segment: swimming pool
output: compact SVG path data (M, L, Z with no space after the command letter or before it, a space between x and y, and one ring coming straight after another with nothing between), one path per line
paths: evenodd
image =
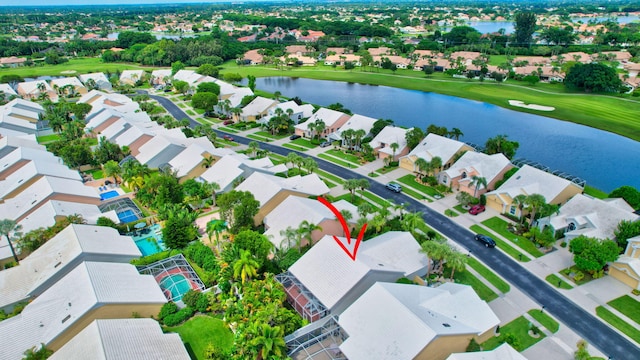
M110 190L112 191L105 192L100 194L101 201L102 201L119 196L120 196L119 192L116 190Z
M117 215L121 223L127 223L135 221L139 219L137 215L135 214L133 210L123 210L125 211L117 212Z
M180 301L183 295L187 292L192 289L189 281L184 275L180 274L173 274L165 277L158 283L163 291L169 291L171 295L171 300L175 302Z
M136 240L135 243L141 252L143 256L147 256L166 250L163 242L158 242L153 236L142 239Z

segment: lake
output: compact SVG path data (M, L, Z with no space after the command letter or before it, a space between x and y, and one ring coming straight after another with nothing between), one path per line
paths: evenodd
M506 34L510 34L514 32L514 25L512 21L467 21L466 25L474 28L483 34L488 33L493 33L497 32L501 29L504 29ZM451 25L442 26L442 30L446 32L450 31L452 27Z
M489 137L499 134L506 134L521 144L515 158L524 158L541 163L554 170L559 170L583 178L590 185L608 192L622 185L630 185L640 189L640 143L616 134L560 120L510 110L491 104L433 93L380 86L353 84L341 82L282 77L269 77L256 79L257 88L270 92L280 91L286 97L299 96L303 101L324 106L339 102L352 112L376 118L394 119L396 125L407 127L418 126L424 130L429 124L461 129L464 134L462 141L483 145Z
M633 16L625 15L623 16L612 16L606 17L608 16L588 17L575 17L570 19L574 22L580 22L587 23L590 21L594 21L601 22L609 20L613 20L617 21L617 23L621 24L625 24L636 21L640 20L639 16Z

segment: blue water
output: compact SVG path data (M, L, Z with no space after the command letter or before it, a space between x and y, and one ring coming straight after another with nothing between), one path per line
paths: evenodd
M132 222L138 220L138 216L135 215L134 211L130 210L124 210L126 211L118 212L117 215L121 223L127 223Z
M560 120L510 110L486 103L433 93L380 86L353 84L342 82L280 77L257 78L257 88L270 92L280 91L286 97L298 96L304 101L324 106L339 102L355 113L377 118L393 119L397 125L408 127L417 126L424 129L430 124L461 129L464 135L460 140L482 145L490 137L500 134L507 134L509 138L521 144L515 158L524 158L542 163L554 170L560 170L586 180L588 184L608 192L622 185L630 185L640 189L640 143L616 134Z
M588 23L590 21L603 22L609 20L614 20L620 24L626 24L632 22L638 21L640 18L637 16L612 16L608 17L604 16L600 16L598 17L575 17L570 19L574 22L578 22L580 21L584 23Z
M504 29L506 34L510 34L514 32L514 26L513 22L509 21L469 21L465 24L477 30L481 33L493 33L498 32L502 29ZM450 31L453 26L451 25L442 26L442 30L446 32Z
M147 256L166 250L163 242L159 242L152 236L146 238L134 241L136 245L141 252L143 256Z
M171 294L171 301L177 301L181 300L182 296L190 290L191 290L191 286L188 280L181 274L174 274L168 276L164 278L160 281L159 286L164 290L168 290Z
M101 201L102 201L119 196L120 194L115 190L110 190L112 191L105 192L100 194Z

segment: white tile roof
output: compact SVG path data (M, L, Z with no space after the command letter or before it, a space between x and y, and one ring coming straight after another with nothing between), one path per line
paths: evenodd
M172 142L164 136L155 136L150 140L143 145L139 149L140 153L135 158L142 164L147 164L152 160L159 154L164 151L172 145Z
M258 96L243 108L241 116L245 118L249 116L254 116L262 113L266 111L277 104L277 101L264 97Z
M388 125L384 128L377 136L373 138L370 144L374 149L378 147L385 143L385 147L377 150L392 155L393 151L389 145L396 142L399 146L395 153L397 154L401 152L403 148L407 147L406 133L413 128L407 129Z
M514 349L507 343L503 343L503 344L493 350L485 351L458 353L451 354L446 360L526 360L528 359Z
M340 345L340 349L346 357L353 360L400 359L411 359L418 355L429 343L440 336L463 335L479 335L498 325L500 321L485 302L481 300L470 286L448 283L435 288L406 284L385 283L379 282L374 285L340 315L339 324L350 336Z
M281 103L270 109L269 110L269 117L275 116L275 109L280 108L286 114L288 109L292 109L294 115L295 114L299 113L302 118L307 118L313 115L314 108L311 104L307 104L299 105L293 101L286 101L288 102Z
M99 88L105 90L111 90L112 86L105 74L101 72L96 73L84 74L78 76L79 80L85 84L90 79L94 80L94 81Z
M542 228L550 222L553 227L556 231L567 228L572 223L576 226L575 230L566 232L564 236L573 237L581 235L603 239L614 239L614 232L621 220L632 221L638 220L640 216L633 213L633 209L624 200L620 201L610 201L593 198L581 194L577 194L561 207L558 214L551 217L549 222L549 217L542 218L538 220L538 226Z
M490 183L507 167L511 165L510 161L501 153L490 155L473 151L468 151L448 169L444 171L450 178L454 178L460 176L464 173L477 173L477 176L483 177ZM472 177L469 176L465 179L461 179L460 182L468 181L472 181ZM448 161L441 157L444 164Z
M5 83L1 84L0 85L0 92L3 92L5 96L5 98L7 98L12 95L17 95L17 94L13 88L8 84L3 84Z
M465 145L464 143L459 141L431 133L430 132L407 156L417 156L418 158L422 158L429 162L435 157L440 157L443 164L449 162L457 152L461 150Z
M67 77L56 79L51 80L50 83L52 87L55 85L59 88L61 88L65 86L71 85L77 88L84 88L84 86L77 77L73 76L75 77Z
M4 199L9 194L24 185L34 178L45 175L55 177L81 181L82 179L77 171L71 170L66 166L58 163L39 160L40 161L31 161L21 167L0 181L0 199Z
M390 232L361 243L355 261L348 257L331 236L326 236L321 239L301 258L288 269L323 305L330 309L336 305L355 287L365 282L373 282L390 277L400 278L424 269L425 274L428 260L420 251L420 246L409 232Z
M190 84L191 85L193 85L199 82L204 76L199 74L192 70L186 70L182 69L177 72L173 75L173 79L176 80L180 81L184 81Z
M0 323L0 333L4 334L0 339L0 346L3 350L0 354L0 360L11 360L21 358L24 351L41 343L48 344L80 320L86 318L92 310L107 305L131 305L131 311L136 311L136 305L160 305L166 303L166 299L152 275L139 275L134 266L129 264L93 262L83 262L24 308L21 314Z
M35 135L25 135L21 136L6 136L0 137L0 151L6 147L19 148L27 148L39 150L43 153L47 153L47 156L53 157L53 155L47 152L45 146L38 144L37 140Z
M571 186L579 188L579 186L565 179L527 165L524 165L497 189L486 194L488 195L494 195L506 194L512 199L521 194L526 195L539 194L544 196L547 203L551 203L562 191Z
M238 107L241 103L242 99L246 96L250 96L254 95L253 91L249 88L245 87L235 87L235 89L230 95L227 99L229 100L231 108L232 107Z
M152 71L151 75L156 78L163 79L166 77L170 79L172 70L170 69L158 69Z
M254 195L255 199L259 201L261 207L263 206L276 195L282 191L287 190L296 192L312 196L319 196L328 193L330 189L326 185L316 174L311 174L304 176L297 176L286 178L254 172L235 189L239 191L249 191Z
M177 171L177 176L180 177L186 176L186 175L200 164L204 159L204 155L208 154L201 146L194 144L187 147L175 157L169 161L170 166L171 164L172 169Z
M39 94L40 90L38 88L39 84L44 84L45 86L45 91L54 91L52 88L46 81L42 80L36 80L34 81L22 82L18 83L17 88L18 88L18 92L21 92L25 94Z
M355 131L360 130L364 130L365 134L369 134L374 124L378 120L373 118L357 114L355 114L341 127L338 133L342 133L346 130L350 129Z
M72 270L77 261L87 260L92 258L107 261L127 263L131 259L142 256L131 237L122 236L113 228L88 225L70 225L21 261L19 266L0 272L0 291L3 295L0 299L0 308L28 298L39 295L62 276Z
M302 123L296 125L295 128L304 131L308 131L308 125L315 122L317 120L322 120L328 130L331 126L339 120L344 117L349 117L349 115L338 111L325 108L319 108L306 122Z
M6 149L7 154L0 158L0 174L14 165L24 160L41 161L45 161L50 163L54 163L62 164L62 160L50 153L43 150L27 147L20 147L16 148L11 146L12 147L0 147L0 149ZM1 139L7 139L5 137ZM12 137L14 140L16 137Z
M99 217L105 217L110 219L117 223L121 222L120 221L115 210L102 213L97 205L73 202L68 201L50 200L23 218L19 223L23 227L23 232L27 232L38 228L51 226L55 224L56 219L76 214L80 214L88 224L96 224Z
M50 360L65 360L69 359L82 360L148 359L175 360L190 360L189 355L178 333L163 333L162 328L154 319L140 319L109 319L95 320L51 356Z
M118 79L122 82L123 81L132 81L134 82L140 80L143 76L145 71L141 70L124 70L121 72L120 79Z
M0 112L3 118L8 118L7 117L24 120L31 122L37 122L39 119L39 114L44 113L44 109L40 104L22 99L17 98L0 107Z

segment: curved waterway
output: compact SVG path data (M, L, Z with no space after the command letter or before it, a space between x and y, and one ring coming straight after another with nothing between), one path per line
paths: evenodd
M553 170L560 170L586 180L588 184L608 192L622 185L630 185L640 189L640 143L616 134L561 120L509 110L491 104L433 93L379 86L330 81L282 77L257 78L256 88L270 92L280 91L286 97L298 97L307 102L325 106L339 102L354 113L377 118L393 119L396 125L407 127L417 126L424 130L429 124L461 129L465 135L459 140L481 145L490 137L500 134L506 134L521 144L515 158L524 158L544 164Z

